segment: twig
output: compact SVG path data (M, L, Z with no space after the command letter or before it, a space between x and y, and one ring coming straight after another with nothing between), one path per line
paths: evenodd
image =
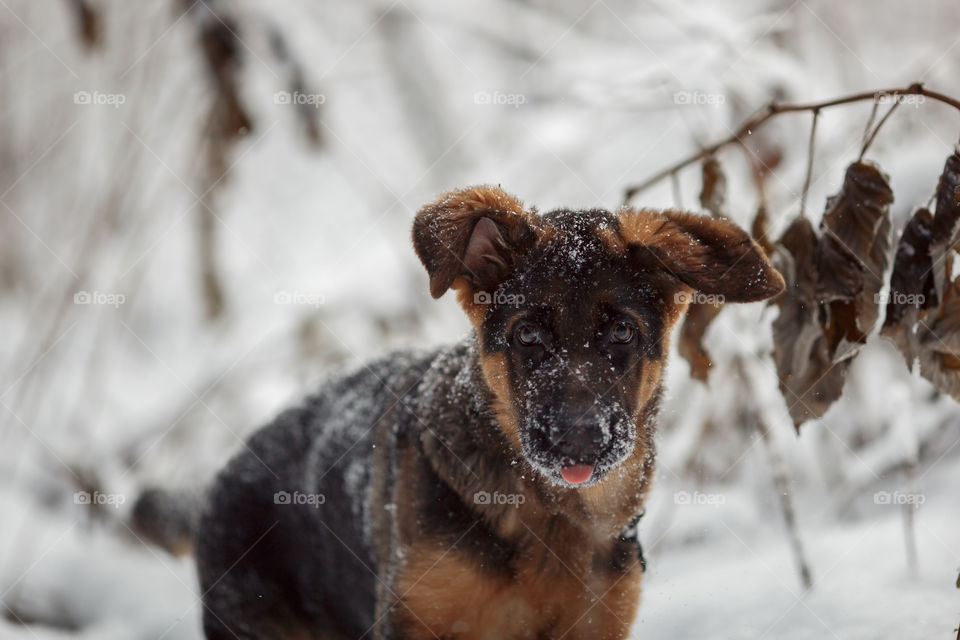
M682 191L678 174L671 174L671 181L673 193L674 202L678 209L683 209Z
M861 148L865 149L867 145L867 141L876 118L876 116L879 106L879 101L875 100L872 106L870 115L864 129L864 132L862 138L862 144Z
M786 470L783 460L775 443L770 436L769 428L764 419L757 415L756 426L763 439L770 461L775 488L777 492L789 537L791 548L800 573L801 582L805 591L811 590L813 584L811 572L805 554L800 537L798 528Z
M750 167L754 186L758 196L758 207L766 208L768 204L767 198L766 181L767 170L762 161L746 146L740 143L739 147L742 151Z
M894 103L884 116L877 124L870 135L863 144L859 157L862 161L863 157L879 131L900 104L899 102L894 102Z
M903 520L906 556L908 569L911 576L917 577L919 573L918 553L915 529L915 505L912 500L906 500L903 506ZM912 460L906 465L907 491L909 497L916 496L916 462Z
M808 149L808 161L805 179L801 195L800 208L800 215L804 217L805 213L806 203L811 182L814 161L815 145L815 138L820 109L814 109L810 133Z
M800 580L804 591L809 591L813 585L812 573L802 544L790 487L790 482L787 468L776 442L772 438L769 425L771 421L765 413L765 406L751 406L744 411L746 424L751 424L759 432L769 459L773 484L778 497L788 535L789 544L800 575ZM738 378L744 381L747 397L756 398L760 396L756 375L746 363L744 356L737 356L734 361L735 367L739 374Z
M883 96L921 95L934 101L948 105L960 111L960 100L944 94L924 88L921 83L915 83L907 87L857 93L815 103L805 103L791 104L772 102L749 118L729 137L706 147L664 169L645 180L626 189L624 199L625 204L630 202L637 194L695 162L715 153L720 149L735 143L743 143L742 138L770 119L781 114L808 111L816 111L837 106L870 100L876 101Z

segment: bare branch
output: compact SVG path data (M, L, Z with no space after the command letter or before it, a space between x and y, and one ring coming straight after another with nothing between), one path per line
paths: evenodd
M882 97L894 97L912 95L921 95L934 101L948 105L960 111L960 100L944 94L924 88L921 83L914 83L908 87L857 93L815 103L784 104L772 102L742 123L740 127L729 137L706 147L666 168L643 181L626 189L623 203L628 204L637 194L695 162L715 153L720 149L735 143L744 143L744 136L779 114L822 110L828 108L869 100L876 102ZM883 122L874 130L874 136Z

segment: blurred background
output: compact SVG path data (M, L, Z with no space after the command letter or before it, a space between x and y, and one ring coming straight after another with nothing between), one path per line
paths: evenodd
M960 4L946 0L854 2L752 0L736 3L605 0L356 1L288 0L0 0L0 554L0 638L200 638L200 607L192 562L140 543L128 526L133 499L147 485L201 487L251 433L334 371L393 348L424 347L458 339L469 328L451 296L434 302L408 240L412 215L440 192L467 184L496 183L538 209L619 207L626 188L721 137L771 100L806 102L922 81L931 88L960 97ZM795 433L769 354L776 307L755 304L724 309L702 340L713 362L706 382L692 378L689 362L673 354L660 430L657 480L640 530L649 565L634 635L639 638L954 638L960 618L960 406L910 370L889 342L874 336L847 370L841 399ZM892 177L894 231L931 196L960 129L958 111L931 102L901 106L880 132L869 153ZM778 117L749 135L768 163L769 236L775 239L797 214L806 171L810 113ZM806 216L818 225L826 197L839 191L845 166L856 159L872 104L867 102L821 112ZM720 154L728 179L726 210L748 228L759 203L745 155L730 148ZM639 194L634 203L699 209L700 171L696 166Z

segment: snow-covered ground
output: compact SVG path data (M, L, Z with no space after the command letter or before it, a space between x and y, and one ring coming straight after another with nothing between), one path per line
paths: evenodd
M818 514L817 504L810 502L801 507L801 526L815 584L811 591L804 592L791 557L779 514L771 507L750 510L749 520L731 504L684 507L704 511L704 539L650 553L643 601L633 635L637 638L834 638L845 639L892 638L953 638L960 616L956 583L960 560L958 552L956 479L958 470L955 463L924 479L925 502L916 522L917 544L920 550L919 571L909 571L904 554L904 529L899 507L868 508L869 516L841 522L834 515ZM862 498L873 507L871 494Z
M338 2L245 0L228 3L242 44L239 88L255 126L230 154L231 174L206 197L201 140L211 87L197 47L197 20L177 2L91 1L104 17L98 46L83 48L67 1L3 0L0 4L0 344L0 603L0 638L199 638L199 606L192 564L141 544L125 526L136 492L150 484L201 486L254 429L338 366L353 366L387 349L456 340L468 327L452 299L432 301L408 240L415 209L444 190L470 183L495 182L537 207L618 207L625 187L719 137L773 97L802 102L923 80L933 89L960 96L960 6L948 0L854 2L754 0L738 3L601 0L594 3L414 0ZM954 638L960 619L960 406L908 371L892 347L874 338L849 369L842 400L795 435L768 356L773 309L750 305L724 311L706 337L716 364L707 386L690 379L688 364L673 355L660 435L658 476L641 532L650 564L634 634L639 638ZM928 199L960 128L956 112L932 103L900 107L869 153L892 176L894 229ZM869 103L822 112L807 214L815 222L858 150ZM779 118L751 136L784 157L769 182L773 237L796 215L805 169L809 114ZM803 592L774 486L769 444L736 420L746 400L762 407L787 476L814 588ZM213 322L204 316L197 237L201 195L214 212L215 249L226 310ZM304 89L320 103L322 147L310 146L291 106L276 96L289 88L289 66L276 53L274 33L280 33L304 72ZM734 220L749 225L757 202L743 158L733 148L720 156L729 174L728 207ZM676 206L669 181L643 194L643 205ZM696 168L681 175L682 204L694 206L700 180ZM734 364L748 357L751 390ZM909 527L902 501L920 502ZM917 566L908 561L909 537L916 536Z
M769 506L755 506L756 496L724 494L725 504L677 506L694 512L675 519L658 539L643 525L648 571L633 637L637 638L836 639L952 638L960 616L956 582L960 559L958 552L956 479L957 464L941 467L924 479L925 504L918 514L916 532L920 555L917 575L908 571L903 551L903 530L899 507L874 507L871 495L867 497L869 516L845 522L824 514L815 519L815 504L804 505L802 528L815 582L812 592L803 592L790 556L778 514ZM42 626L25 627L6 621L0 622L0 637L118 639L145 638L200 639L198 591L189 559L174 559L161 552L134 544L122 528L92 528L62 515L53 517L42 508L5 494L0 502L4 512L22 515L30 522L16 533L5 525L0 545L18 550L5 564L4 599L22 615L35 610L39 618L71 621L84 627L81 633L54 632ZM674 500L659 489L650 500L654 506Z

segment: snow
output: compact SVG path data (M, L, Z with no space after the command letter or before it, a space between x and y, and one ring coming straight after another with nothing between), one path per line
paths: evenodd
M927 551L926 566L920 578L911 578L898 551L903 533L897 515L878 517L874 522L828 527L807 538L807 548L816 562L814 566L815 589L804 594L784 545L774 535L759 543L746 543L741 534L733 530L721 532L710 546L696 545L681 553L667 553L655 560L644 585L644 599L633 637L734 638L923 638L950 637L958 619L957 596L950 590L956 578L957 555L944 541L956 514L950 513L933 514L925 511L917 542ZM714 517L724 518L722 506Z
M100 49L82 49L66 3L53 0L4 0L0 13L0 334L0 603L0 638L199 639L198 591L192 563L140 543L125 526L135 496L145 486L201 487L254 430L340 367L356 367L387 350L455 342L469 329L452 296L434 302L409 242L412 213L442 192L468 184L495 183L540 210L618 208L624 188L720 137L772 98L807 101L923 80L933 89L960 96L959 7L943 0L856 2L754 0L738 3L603 0L598 3L412 0L338 3L234 1L245 44L241 91L257 126L232 154L233 173L209 199L217 212L217 251L228 311L218 321L206 321L199 288L196 234L201 157L197 142L210 98L193 25L172 3L97 2L107 13ZM724 310L705 340L715 363L707 386L693 380L673 348L658 440L657 475L640 531L649 565L634 635L639 638L952 638L960 621L959 405L907 370L899 353L876 337L852 361L841 400L795 435L767 353L774 309L757 303ZM892 177L894 231L933 194L944 159L957 139L957 113L937 104L908 105L895 112L867 155ZM858 151L870 105L865 103L821 112L807 214L815 223ZM748 142L784 154L768 183L773 237L798 213L810 117L804 114L780 117L748 135ZM322 94L323 150L310 149L291 110L273 99L285 86L286 68L271 55L268 32L283 32L312 89ZM740 418L748 399L764 417L786 468L815 588L802 594L772 479L766 442ZM757 205L748 167L738 150L719 156L728 174L726 207L736 221L747 226ZM913 576L906 559L903 506L876 502L923 496L914 514L919 566ZM677 207L667 180L638 199L646 207ZM72 98L82 91L125 96L123 105L78 105ZM680 176L683 204L692 208L700 185L693 167ZM78 292L125 296L120 305L74 304ZM103 504L77 504L79 492L105 498ZM348 482L362 483L363 469L349 469Z

